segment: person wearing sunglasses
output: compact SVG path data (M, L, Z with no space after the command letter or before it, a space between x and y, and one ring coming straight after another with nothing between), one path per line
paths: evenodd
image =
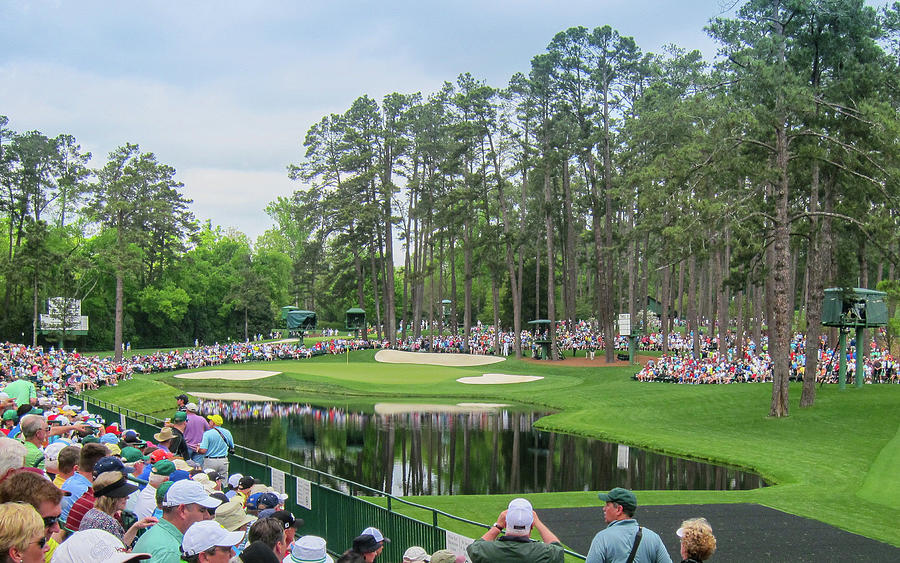
M37 511L29 504L13 502L0 504L0 563L43 563L45 554L48 549L44 523Z

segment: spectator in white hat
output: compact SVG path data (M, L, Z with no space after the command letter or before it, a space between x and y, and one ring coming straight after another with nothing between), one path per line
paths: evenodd
M152 553L154 562L167 563L179 563L181 555L181 543L185 532L196 522L207 520L211 518L207 508L215 508L222 502L217 499L210 497L200 483L189 479L184 479L171 485L166 492L161 503L163 516L161 520L140 537L135 545L135 551Z
M191 525L185 533L181 545L185 563L227 563L235 554L234 547L242 541L244 536L243 532L231 532L222 527L219 523L213 520L198 521Z
M557 536L542 523L527 499L517 498L510 502L507 509L500 513L495 524L480 538L468 546L467 551L469 559L473 563L485 563L502 560L531 562L535 561L561 563L565 560L564 550ZM532 528L536 528L541 536L542 542L531 542L530 537Z
M130 563L151 558L149 553L129 553L125 551L125 547L121 540L108 532L98 529L92 529L77 532L56 548L51 559L51 563Z
M425 549L419 546L412 546L405 551L403 555L403 562L408 563L427 562L430 560L430 556Z
M283 563L334 563L333 558L326 552L326 540L320 537L311 535L306 535L296 541L289 555L283 559Z

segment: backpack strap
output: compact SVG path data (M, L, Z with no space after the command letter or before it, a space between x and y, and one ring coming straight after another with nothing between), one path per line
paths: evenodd
M633 546L630 553L626 563L633 563L637 550L642 538L642 527L639 527L634 540Z
M230 442L229 441L221 431L218 427L214 427L213 429L217 431L222 438L226 445L229 449L234 449L234 444Z

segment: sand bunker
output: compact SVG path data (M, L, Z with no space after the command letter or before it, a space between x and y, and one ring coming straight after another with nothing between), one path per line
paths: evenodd
M375 354L375 361L386 363L401 363L461 367L486 365L505 361L505 358L491 356L466 354L413 352L390 350L381 350Z
M458 382L466 384L507 384L531 382L543 379L542 376L509 375L507 374L495 374L484 374L479 377L464 377L456 379Z
M239 381L248 381L266 378L280 374L280 372L253 370L210 370L174 375L175 378L183 379L200 380L215 379Z
M459 403L455 405L443 404L425 404L403 403L376 403L374 409L376 414L387 415L411 413L415 412L420 413L426 412L433 413L460 413L477 411L482 410L492 410L510 405L497 403Z
M190 395L203 399L221 400L228 401L245 401L268 402L278 402L278 399L261 395L249 393L208 393L190 392Z

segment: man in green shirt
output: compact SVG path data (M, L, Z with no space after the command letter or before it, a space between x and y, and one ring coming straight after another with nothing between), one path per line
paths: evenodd
M25 466L45 469L43 444L49 435L49 429L42 415L36 415L30 414L22 417L20 424L26 449Z
M37 400L36 389L33 383L26 379L20 377L19 379L10 383L4 388L4 392L8 394L10 398L15 399L17 407L26 404L37 405Z
M517 498L510 502L508 509L500 513L496 522L480 539L476 540L466 548L471 563L498 563L511 562L550 563L563 563L565 558L564 550L557 536L540 521L530 502L522 498ZM530 540L531 528L537 529L541 536L541 542Z
M181 559L181 545L184 534L190 526L196 522L207 520L211 518L207 509L216 507L222 502L207 495L202 485L196 481L185 479L172 484L166 491L161 503L163 518L139 538L134 547L135 552L151 553L152 557L148 561L152 563L179 563Z

